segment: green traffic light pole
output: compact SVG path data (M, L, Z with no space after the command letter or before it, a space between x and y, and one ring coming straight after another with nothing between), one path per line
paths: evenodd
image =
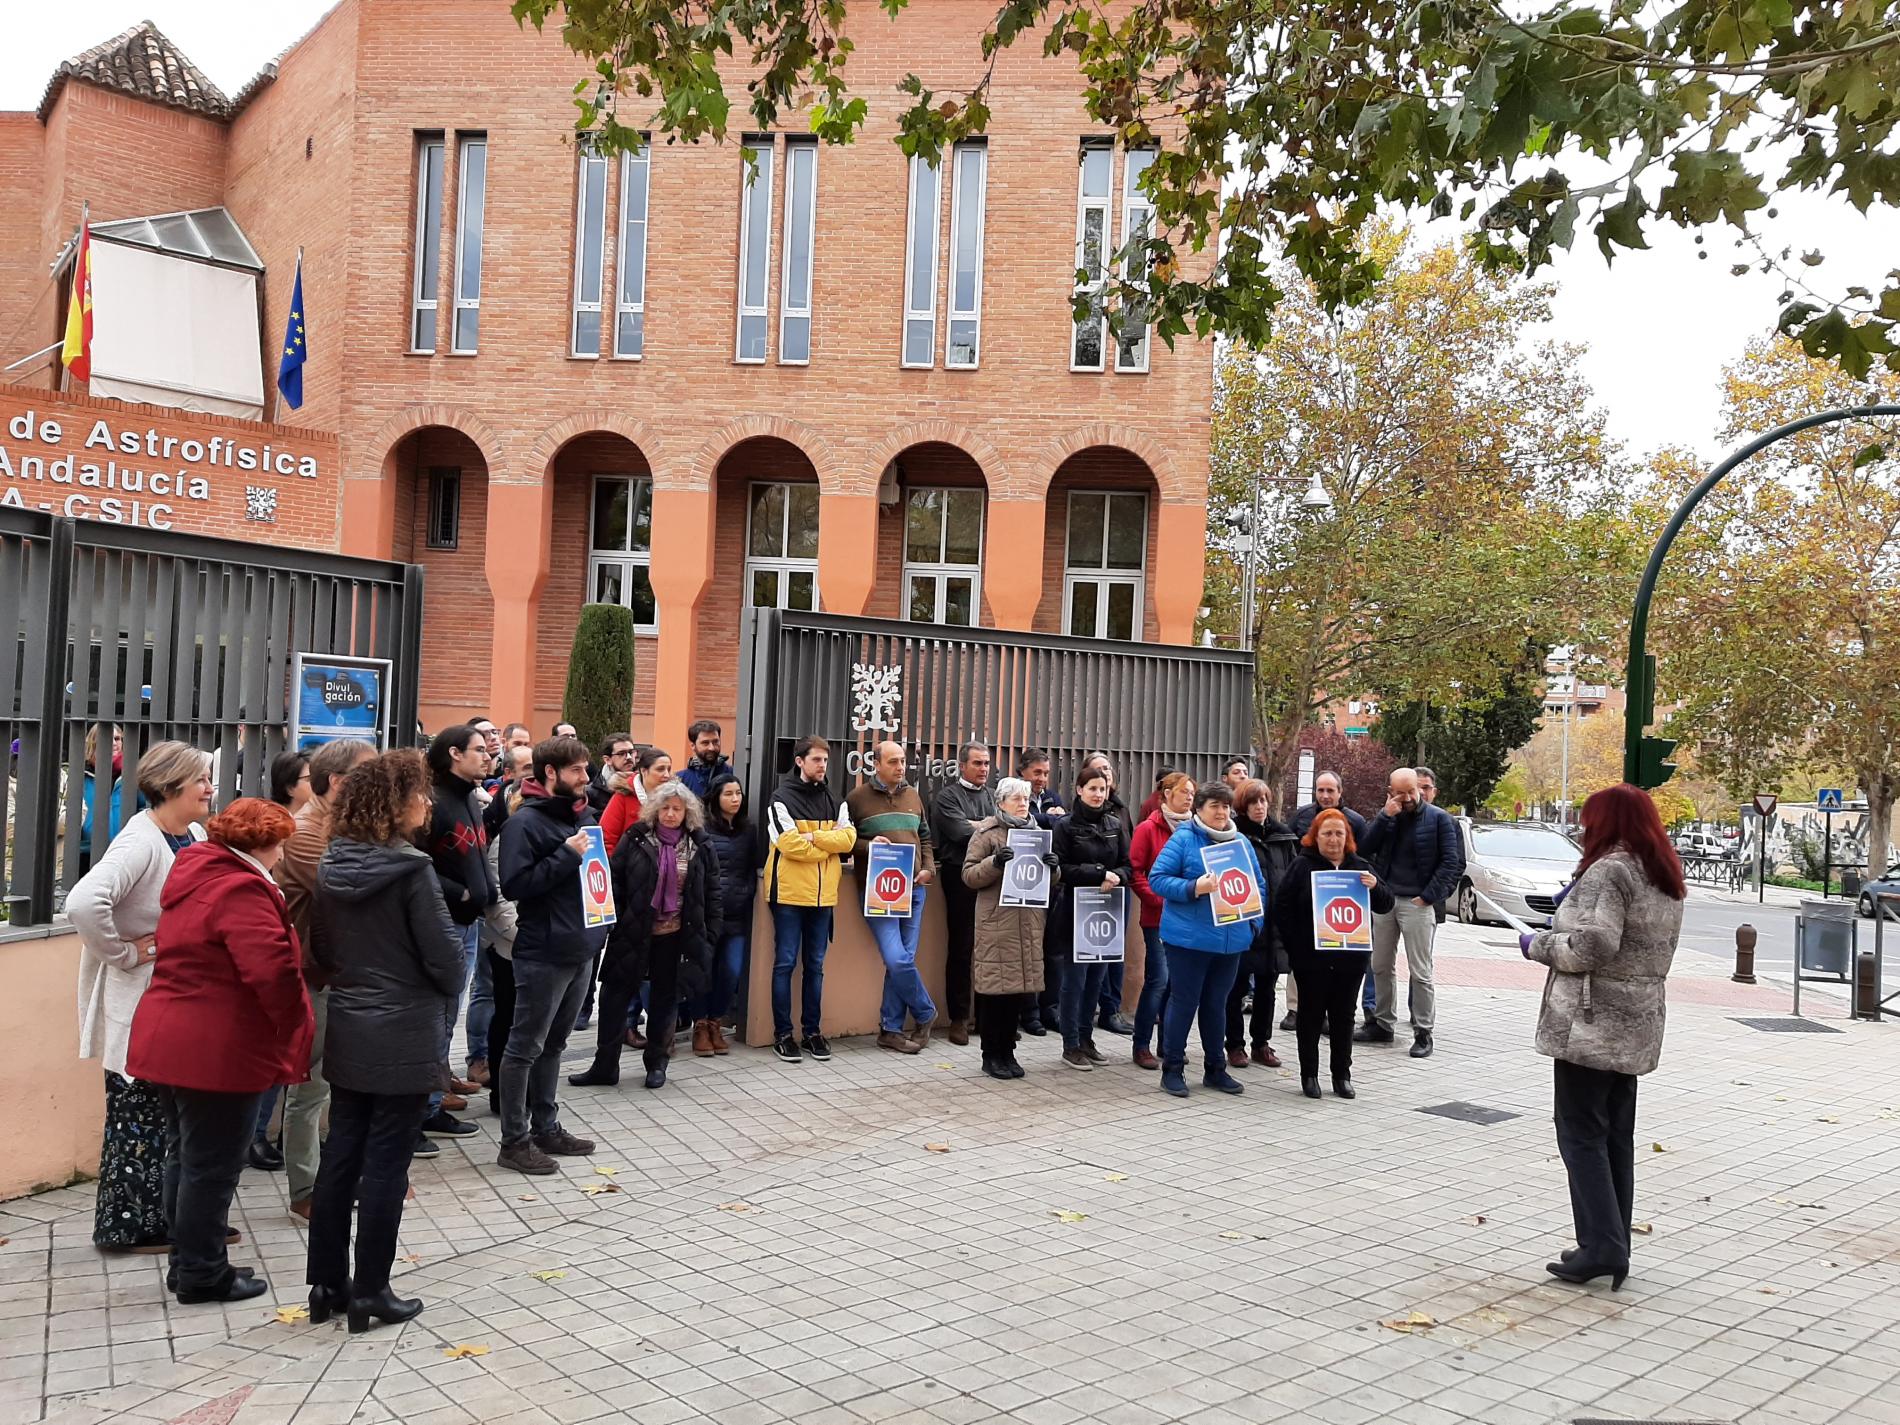
M1683 525L1703 498L1738 465L1772 444L1810 428L1848 420L1900 416L1900 405L1879 404L1824 411L1780 426L1759 437L1729 456L1695 486L1671 517L1652 552L1638 589L1632 612L1625 692L1631 713L1626 723L1624 780L1647 789L1662 785L1676 769L1664 760L1676 745L1672 740L1647 737L1644 730L1654 718L1654 658L1645 652L1649 608L1663 561Z

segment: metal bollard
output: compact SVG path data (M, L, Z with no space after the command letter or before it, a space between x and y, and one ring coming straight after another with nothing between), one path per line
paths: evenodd
M1881 1016L1875 956L1872 951L1861 951L1857 957L1854 981L1852 1018L1878 1020Z
M1757 931L1751 924L1744 923L1736 928L1735 970L1731 978L1734 982L1751 985L1758 983L1754 970Z

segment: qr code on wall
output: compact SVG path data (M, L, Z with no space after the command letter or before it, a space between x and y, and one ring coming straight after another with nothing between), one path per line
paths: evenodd
M275 488L246 486L246 519L255 522L276 522L278 508L278 492Z

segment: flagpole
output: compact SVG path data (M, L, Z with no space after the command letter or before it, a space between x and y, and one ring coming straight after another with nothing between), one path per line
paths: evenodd
M76 237L73 270L73 284L75 293L82 278L81 265L85 255L86 241L89 224L89 199L82 199L82 213L80 234ZM60 366L60 389L62 393L70 393L73 388L73 380L69 364L62 359ZM60 344L63 352L65 337L62 329L62 340ZM69 312L72 303L69 298Z

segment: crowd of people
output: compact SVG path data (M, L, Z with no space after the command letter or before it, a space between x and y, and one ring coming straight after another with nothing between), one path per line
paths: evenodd
M640 1049L646 1089L663 1088L674 1049L688 1032L694 1055L720 1057L742 988L758 896L771 929L771 1051L780 1062L825 1061L824 968L840 896L861 895L874 846L912 847L910 911L869 921L885 974L876 1046L901 1055L977 1038L984 1075L1020 1080L1024 1038L1060 1037L1060 1065L1086 1073L1110 1063L1103 1035L1127 1037L1127 1058L1173 1097L1189 1096L1190 1042L1198 1037L1201 1087L1237 1096L1247 1066L1280 1067L1273 1039L1282 976L1303 1095L1319 1099L1322 1039L1334 1095L1351 1100L1354 1047L1396 1041L1396 956L1406 953L1413 1058L1434 1052L1433 934L1462 871L1460 838L1428 767L1393 771L1385 805L1368 820L1346 806L1336 772L1315 778L1312 801L1281 822L1249 758L1233 757L1209 784L1167 767L1131 813L1110 757L1091 753L1059 790L1048 753L1027 749L1000 778L985 743L960 747L955 777L926 797L899 742L879 744L870 775L842 798L831 788L831 746L807 736L756 818L712 721L689 728L687 762L619 733L593 751L564 727L537 743L526 726L476 719L438 733L423 753L340 740L275 758L269 798L241 797L213 816L213 757L179 742L157 743L138 761L139 806L67 897L81 941L81 1054L103 1060L107 1103L94 1238L102 1250L169 1254L168 1284L182 1302L243 1300L267 1287L229 1259L229 1207L243 1166L286 1171L292 1213L308 1223L311 1319L345 1316L352 1332L414 1316L422 1302L393 1295L389 1281L412 1161L480 1131L463 1114L484 1091L500 1124L499 1166L537 1177L596 1147L562 1126L559 1066L572 1035L593 1029L593 1060L570 1086L617 1085L625 1049ZM1586 816L1576 911L1522 947L1582 994L1547 996L1537 1046L1559 1058L1557 1126L1573 1186L1580 1249L1551 1270L1578 1280L1627 1271L1635 1075L1654 1067L1682 889L1665 838L1614 797ZM1373 913L1369 950L1315 943L1314 876L1355 875ZM1106 959L1077 945L1077 902L1106 893L1127 908L1131 955ZM916 964L926 903L941 893L948 940L942 1003ZM1017 854L1040 854L1045 903L1004 894ZM593 915L580 890L590 859L605 858L614 913ZM1244 871L1259 894L1243 912L1216 898L1221 866ZM1609 1035L1595 1028L1593 1001L1633 1020ZM1608 911L1646 916L1633 950ZM1628 953L1639 963L1605 986L1605 965ZM462 1073L449 1063L458 1024L467 1037Z

